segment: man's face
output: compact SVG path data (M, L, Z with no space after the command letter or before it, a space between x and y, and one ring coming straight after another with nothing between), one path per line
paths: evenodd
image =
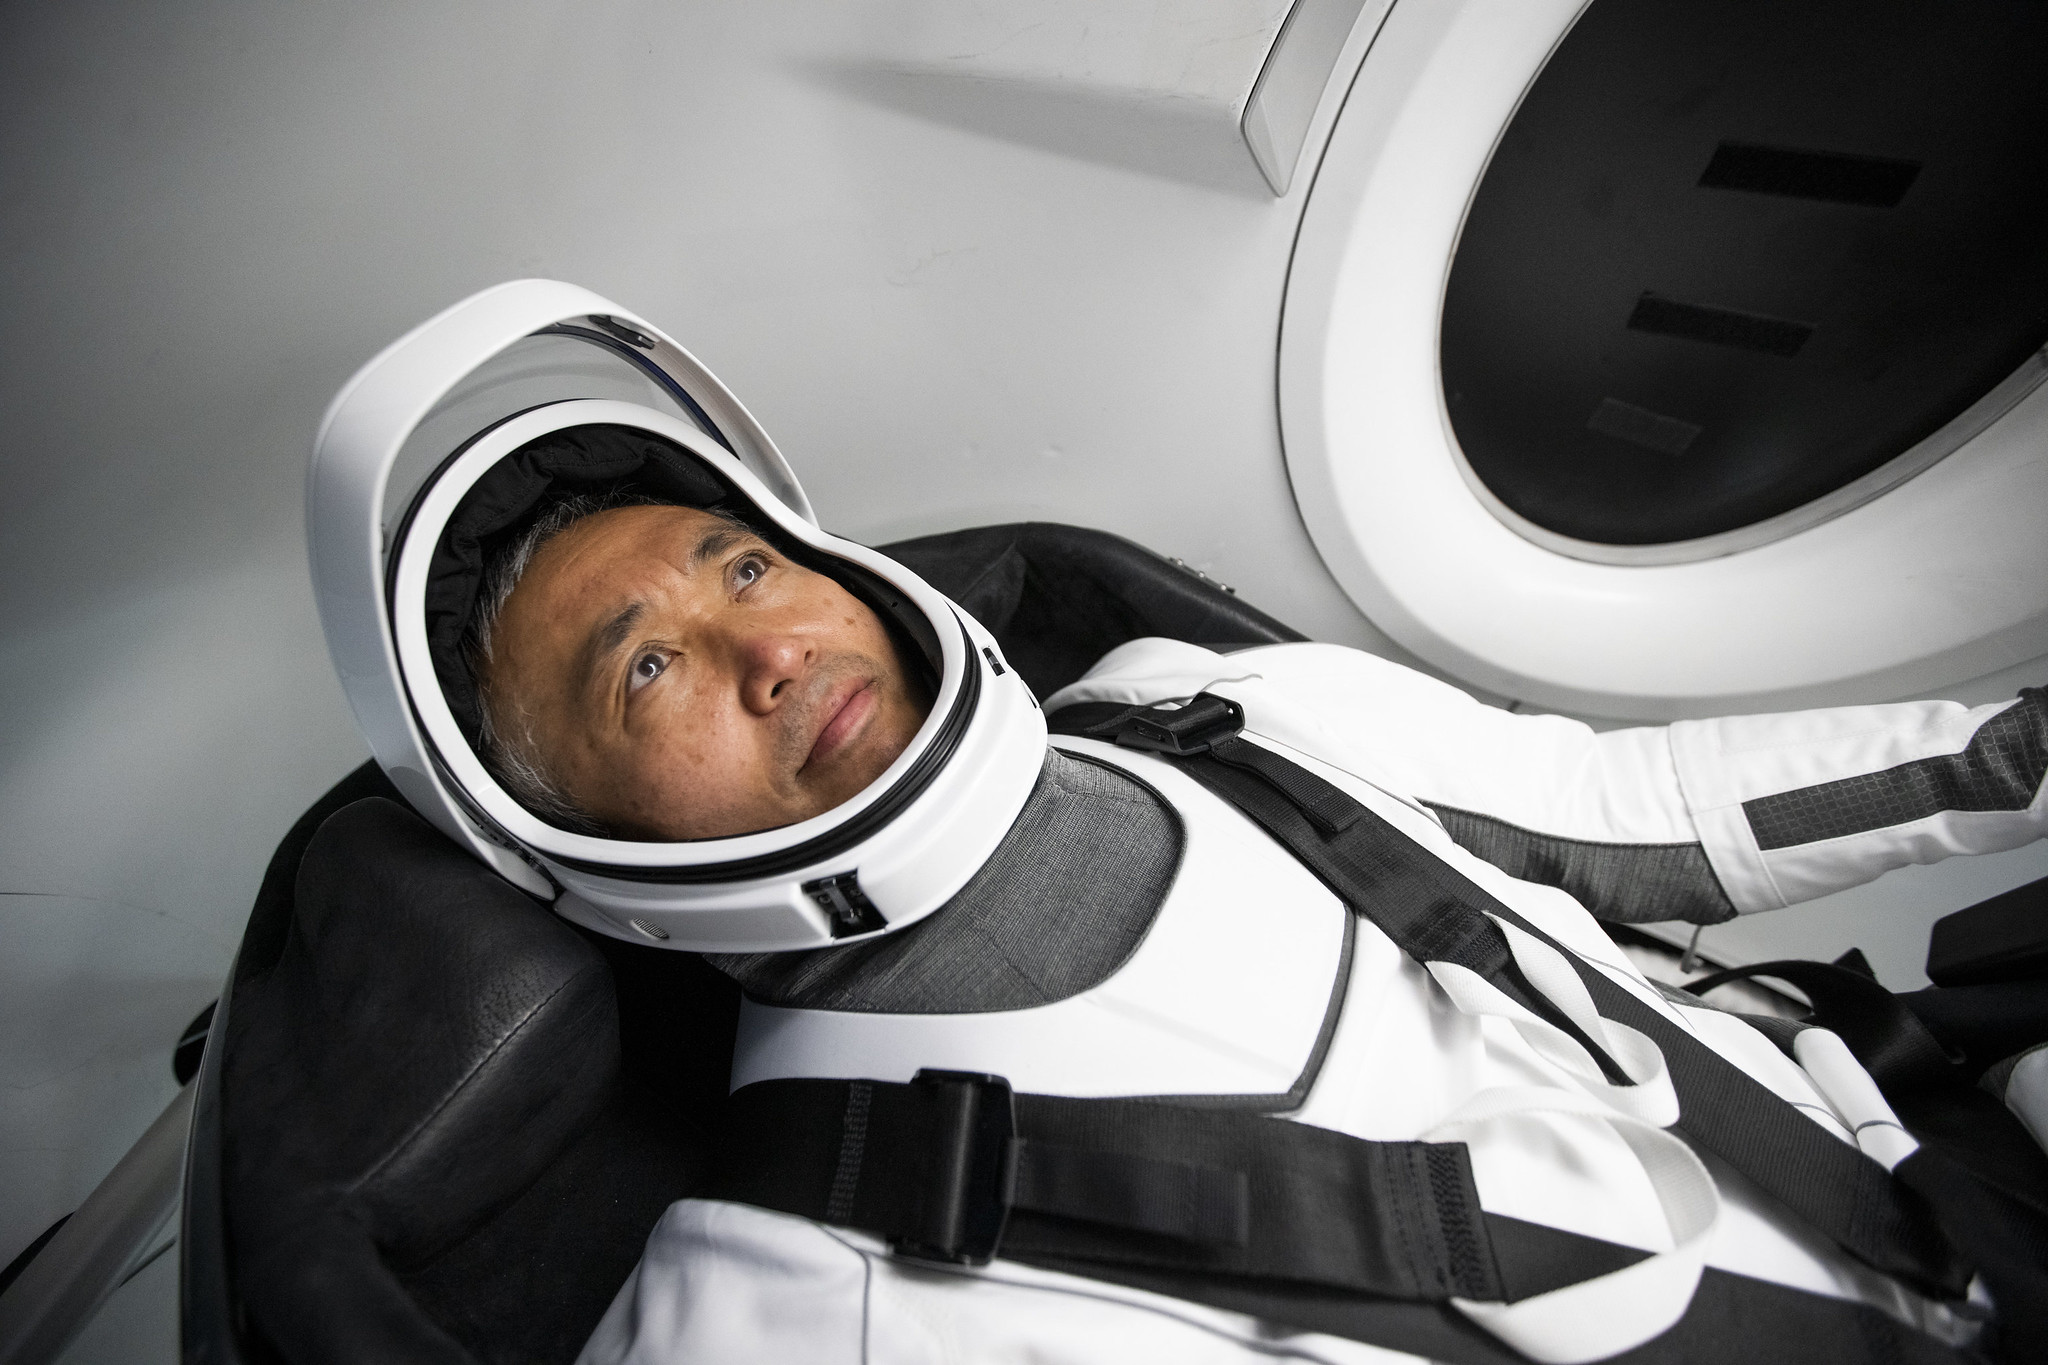
M544 544L506 603L495 631L484 691L501 735L527 734L544 768L570 799L624 837L679 841L733 835L793 823L829 810L865 788L904 750L930 705L906 675L886 629L870 609L833 580L788 561L751 533L694 508L632 507L587 516Z

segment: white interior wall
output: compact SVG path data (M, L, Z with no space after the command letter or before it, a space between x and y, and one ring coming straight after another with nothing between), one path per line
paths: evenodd
M1276 201L1239 141L1233 119L1285 0L1121 0L968 7L942 0L576 5L557 0L291 7L230 0L74 3L0 10L0 355L0 451L10 488L0 507L0 892L0 1259L77 1203L170 1096L170 1043L224 974L269 850L303 807L363 757L322 647L305 576L299 497L309 437L329 396L361 361L429 313L495 280L540 273L584 283L657 320L712 365L775 433L830 527L871 542L1000 519L1049 518L1108 526L1200 567L1313 635L1397 653L1339 593L1300 529L1280 458L1272 389L1279 300L1306 175Z

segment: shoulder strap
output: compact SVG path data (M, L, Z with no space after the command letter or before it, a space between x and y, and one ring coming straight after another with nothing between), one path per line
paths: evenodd
M1101 703L1065 708L1049 721L1054 732L1090 735L1158 753L1243 812L1301 860L1341 898L1418 962L1448 961L1467 968L1554 1023L1560 1013L1518 973L1500 924L1509 924L1563 954L1603 1017L1642 1032L1662 1051L1678 1098L1681 1132L1718 1155L1862 1262L1945 1299L1965 1294L1972 1272L1922 1196L1898 1182L1883 1166L1829 1135L1765 1087L1334 785L1269 749L1239 737L1243 711L1227 699L1205 692L1181 707L1123 707ZM1576 1027L1571 1031L1618 1084L1628 1078Z

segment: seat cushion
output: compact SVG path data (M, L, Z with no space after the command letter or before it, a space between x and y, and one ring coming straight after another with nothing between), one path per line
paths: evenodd
M223 1103L227 1213L239 1296L272 1342L292 1361L469 1360L468 1353L421 1312L391 1271L426 1261L468 1236L535 1181L607 1099L618 1073L619 1031L610 971L600 953L548 910L502 881L404 807L375 797L344 807L319 828L299 867L290 933L274 968L239 988L230 1024Z

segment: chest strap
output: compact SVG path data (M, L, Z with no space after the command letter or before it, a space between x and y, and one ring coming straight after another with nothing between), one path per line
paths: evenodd
M1452 1297L1513 1303L1635 1265L1646 1252L1481 1210L1464 1143L1374 1142L1273 1117L1185 1103L1016 1094L997 1076L926 1070L909 1084L864 1080L780 1079L748 1085L730 1096L717 1166L697 1197L734 1201L881 1235L902 1258L957 1265L982 1265L993 1256L1167 1295L1459 1365L1527 1365L1527 1359L1453 1310ZM1964 1365L1969 1358L1864 1306L1708 1269L1680 1324L1619 1359L1627 1365L1691 1365L1703 1359L1796 1360L1802 1365Z
M994 1256L1192 1273L1240 1282L1282 1282L1414 1303L1458 1298L1509 1302L1633 1264L1647 1253L1482 1211L1465 1144L1366 1140L1269 1116L1185 1103L1015 1094L1001 1077L927 1069L908 1085L870 1080L780 1079L744 1086L729 1098L721 1162L705 1194L883 1235L899 1255L942 1263L984 1264Z
M1960 1298L1973 1272L1924 1198L1858 1150L1830 1136L1773 1092L1337 787L1273 751L1239 737L1245 719L1239 706L1207 692L1180 708L1125 707L1110 703L1070 706L1049 719L1053 731L1102 738L1157 753L1239 810L1295 855L1353 910L1380 928L1413 960L1454 962L1489 980L1512 998L1555 1022L1560 1015L1518 972L1500 923L1510 924L1560 952L1581 979L1601 1016L1646 1034L1662 1051L1682 1113L1676 1127L1698 1145L1711 1150L1857 1259L1940 1298ZM1582 1032L1573 1032L1613 1080L1625 1084L1625 1077Z

